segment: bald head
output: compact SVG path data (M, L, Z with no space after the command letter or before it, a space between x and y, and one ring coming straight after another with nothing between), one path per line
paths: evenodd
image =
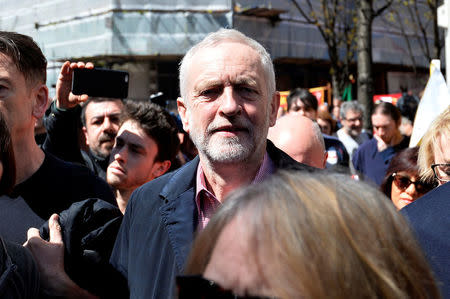
M275 126L269 129L268 139L270 139L276 146L284 151L297 161L318 168L325 168L326 159L327 157L323 138L319 126L307 117L290 114L282 117L278 119Z

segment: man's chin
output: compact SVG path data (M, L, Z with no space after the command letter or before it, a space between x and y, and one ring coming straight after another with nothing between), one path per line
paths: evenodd
M361 133L361 131L350 130L352 131L349 132L351 137L355 138L359 136Z
M242 162L250 157L253 150L248 146L244 146L241 144L235 144L231 145L229 144L225 144L218 146L217 144L209 147L206 153L209 159L209 160L220 163L231 163Z

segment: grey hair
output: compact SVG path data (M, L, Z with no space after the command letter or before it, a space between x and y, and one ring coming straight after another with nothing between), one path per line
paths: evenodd
M349 101L343 103L340 108L340 118L345 120L347 112L350 111L361 112L359 113L364 114L364 109L362 105L359 102L355 101Z
M266 78L268 93L270 97L276 92L275 75L273 64L269 54L263 46L253 39L234 29L228 29L222 28L217 31L210 33L200 42L192 47L186 54L180 63L179 72L179 79L180 93L181 97L187 101L187 77L194 55L200 50L213 47L229 41L241 43L250 47L256 51L259 54Z

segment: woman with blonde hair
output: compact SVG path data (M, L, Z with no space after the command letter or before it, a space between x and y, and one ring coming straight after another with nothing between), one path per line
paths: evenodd
M194 243L186 269L186 276L177 277L180 298L236 298L232 296L261 296L281 298L440 298L433 276L406 222L382 193L364 183L350 180L345 176L334 174L309 174L281 172L259 185L254 184L231 195L226 201Z
M449 181L450 181L450 106L436 118L426 132L422 139L421 144L419 149L418 160L419 167L422 180L430 182L436 182L441 185Z

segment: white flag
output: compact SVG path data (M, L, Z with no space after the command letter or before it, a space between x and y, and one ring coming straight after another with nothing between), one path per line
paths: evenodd
M409 146L412 147L417 146L428 129L433 120L450 105L450 93L445 80L442 74L438 68L435 68L428 81L424 92L416 113L413 130L411 137Z

